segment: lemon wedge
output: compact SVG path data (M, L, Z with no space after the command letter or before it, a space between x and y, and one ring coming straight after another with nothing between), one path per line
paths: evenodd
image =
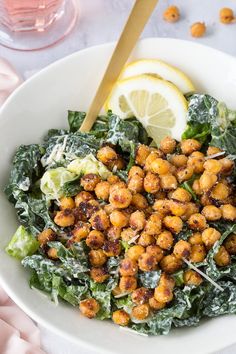
M114 86L108 99L105 105L105 110L111 110L121 118L124 119L134 116L139 120L146 129L148 133L158 145L162 138L168 135L171 136L177 140L180 140L186 125L187 102L181 91L173 84L167 81L148 75L140 75L131 78L118 81Z
M121 80L135 76L143 74L148 74L153 75L157 77L171 82L177 86L184 95L190 92L194 92L195 90L193 83L190 80L182 71L177 68L162 61L157 59L142 59L130 63L125 66L121 74L119 79Z

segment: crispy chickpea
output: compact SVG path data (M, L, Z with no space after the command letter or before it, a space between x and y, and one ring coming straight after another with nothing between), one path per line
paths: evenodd
M129 314L123 310L117 310L115 311L114 311L112 315L112 319L114 323L120 326L127 326L129 324L130 318Z
M154 294L154 298L159 302L164 303L170 302L173 298L173 290L163 285L159 285L159 286L155 288Z
M149 245L146 249L146 251L147 253L152 255L156 258L157 262L161 261L162 257L163 259L164 254L163 249L157 245Z
M148 302L149 300L153 295L153 291L144 287L139 287L141 288L138 288L132 292L131 298L134 303L138 305L141 305Z
M92 217L92 215L96 212L100 210L100 206L99 202L93 199L92 199L88 201L81 202L78 208L79 211L82 216L88 218Z
M179 201L171 200L169 204L169 206L171 214L172 214L176 216L183 216L186 212L188 204L187 203L183 203Z
M190 30L192 37L196 37L196 38L204 36L206 31L206 26L204 22L197 22L193 24L192 24L190 28Z
M145 253L145 248L143 246L139 245L133 245L135 246L131 246L128 250L126 256L127 254L127 257L134 261L138 261L138 260L141 255L141 254Z
M176 216L166 216L163 221L164 224L166 228L172 232L177 234L182 230L183 226L183 222L180 217Z
M233 22L234 18L234 14L232 9L230 8L222 8L219 13L219 19L221 23L225 24L229 24Z
M171 289L172 290L173 290L175 285L175 281L173 277L168 274L164 273L162 273L160 277L159 284L159 285L163 285Z
M138 266L136 262L137 261L132 260L129 258L125 258L120 262L119 271L121 276L134 276L138 271Z
M151 171L151 165L153 161L160 157L160 154L159 153L155 151L151 151L149 155L147 156L144 166L144 170L149 171Z
M195 271L191 269L189 269L185 271L184 274L183 279L184 277L184 283L187 285L192 285L199 286L202 282L203 281L201 275Z
M41 246L43 246L47 244L47 242L54 241L56 238L56 234L53 230L49 228L50 229L46 229L42 231L42 232L38 234L37 238L40 245Z
M128 207L130 204L132 200L132 195L130 191L126 188L121 188L111 192L109 199L109 202L115 207L119 209L123 209Z
M202 238L203 242L207 248L208 249L209 249L213 246L216 241L220 239L221 235L221 233L217 230L215 228L211 228L211 227L203 231L202 236Z
M90 231L90 225L89 223L85 223L81 221L79 221L75 226L73 230L71 232L73 236L73 238L72 236L73 242L79 242L83 239L87 237Z
M188 242L192 245L198 244L202 244L203 243L202 238L202 236L200 232L196 232L194 233L188 238Z
M147 246L155 244L155 237L152 235L145 233L147 232L142 232L138 240L138 244L144 247L148 247Z
M170 231L164 230L164 231L160 233L157 237L157 238L156 242L158 246L165 250L170 250L172 248L174 240L172 233Z
M171 174L165 174L160 176L160 185L162 189L167 190L176 189L177 187L177 182L176 177Z
M168 161L161 158L156 158L151 164L150 169L151 167L151 172L156 173L160 175L164 175L169 173L168 172L170 171L170 163Z
M161 232L162 226L162 219L159 213L153 213L149 218L146 223L145 230L146 233L150 235L155 235Z
M61 227L66 227L71 226L73 225L75 221L75 217L73 213L72 209L65 209L61 211L59 211L57 212L55 218L54 216L54 220L55 224L56 224Z
M174 247L173 252L176 257L180 259L185 258L189 258L191 250L191 244L189 242L182 240L181 240L177 242Z
M166 214L170 213L170 201L167 199L158 199L160 200L156 200L153 206L153 209L163 215L168 215Z
M83 202L88 201L92 199L93 199L93 197L91 193L84 191L83 191L79 193L75 196L75 203L76 207L79 207L80 203Z
M219 160L211 159L207 159L209 160L205 161L204 165L204 169L208 172L210 173L217 174L221 171L222 167L222 165L220 161Z
M52 247L53 248L49 248L49 250L47 252L48 257L54 260L58 259L57 249Z
M229 254L234 255L236 255L236 234L232 234L230 235L226 238L226 239L224 243L224 245L226 249L229 253Z
M201 176L199 180L200 188L203 192L207 192L209 190L214 186L217 181L217 176L214 174L210 173L206 171L201 175Z
M149 299L149 305L152 310L159 310L163 309L166 305L166 303L160 302L155 299L155 297L153 297Z
M130 241L132 238L136 236L136 234L135 230L134 230L131 228L124 228L121 232L121 239L126 242Z
M111 185L118 183L120 180L118 176L111 174L109 177L108 175L107 182Z
M180 269L182 265L182 261L179 259L173 254L170 254L166 256L160 261L160 266L163 271L167 273L173 273ZM162 302L161 299L160 301Z
M178 168L186 166L187 164L188 159L187 156L181 154L179 155L175 155L171 156L170 162L176 167Z
M94 318L100 309L100 305L99 304L94 298L90 298L88 299L82 300L79 305L80 310L83 315L91 319L92 318Z
M135 277L133 276L122 276L120 279L119 283L119 287L120 287L122 293L130 292L134 291L137 287L137 281Z
M112 241L105 241L104 248L103 247L104 253L107 257L112 257L119 256L121 252L121 246L119 240L116 240Z
M201 143L198 141L194 139L185 139L187 140L182 140L180 144L181 149L184 155L189 155L196 151L200 150L201 146Z
M171 197L171 198L181 202L190 202L192 197L190 193L186 190L183 188L179 187L174 191L172 192Z
M164 154L172 154L174 151L176 147L176 142L172 137L168 136L166 136L166 137L162 139L160 143L160 147L161 151L163 151Z
M212 146L209 146L207 150L207 156L209 156L217 154L220 152L222 152L222 150L220 148Z
M66 209L71 209L75 208L75 202L73 198L71 197L63 197L59 199L59 206L61 210Z
M102 162L103 164L108 165L112 162L116 160L117 160L118 156L114 149L108 146L104 146L98 150L97 155L98 160Z
M218 220L222 217L222 213L221 209L220 209L213 205L206 205L202 210L202 214L205 216L206 220L213 221Z
M110 215L115 209L115 207L114 206L110 204L105 204L107 205L103 205L105 206L103 207L105 212L106 212L107 215Z
M211 195L211 197L218 200L222 200L226 199L229 195L229 187L223 183L219 182L212 190Z
M86 191L94 191L94 190L96 186L101 180L99 176L93 173L88 173L90 174L85 174L81 179L80 181L81 185L84 189Z
M97 230L102 231L108 229L110 225L110 222L108 217L106 213L103 209L101 209L93 214L91 218L89 220L91 224L92 227Z
M91 250L89 253L89 260L92 266L96 267L100 267L104 265L106 263L107 259L106 255L105 254L102 249L97 249L99 250Z
M215 254L214 259L217 265L220 266L226 266L230 264L231 262L230 254L228 252L224 246L220 246L219 251Z
M185 167L182 167L178 168L176 172L176 176L178 180L179 183L181 183L185 181L190 179L192 176L194 172L193 167L189 165Z
M132 176L128 179L128 183L127 185L129 190L133 193L139 193L143 191L143 177L142 177L137 174Z
M141 194L137 193L132 196L131 204L136 208L139 210L140 209L145 209L149 206L148 205L147 199Z
M145 214L143 211L136 210L136 211L132 213L130 217L129 222L130 227L134 230L140 231L140 230L144 229L146 223Z
M134 166L136 165L132 166L130 170L129 169L128 178L134 177L133 176L137 175L144 178L145 174L142 168L138 166Z
M138 260L138 265L140 270L145 271L143 272L155 270L157 265L157 262L156 258L152 255L148 253L145 253L141 254Z
M122 229L121 228L117 228L117 227L112 226L110 227L106 230L107 239L110 241L112 241L117 240L121 238L121 233Z
M180 17L180 13L178 7L174 6L170 6L164 11L163 15L163 19L168 22L173 23L178 21ZM168 136L167 138L169 138Z
M97 230L92 230L89 234L86 239L86 244L89 248L93 249L97 249L101 248L104 244L105 240L105 237L103 233Z
M202 173L204 170L204 154L198 151L195 151L189 156L187 164L188 166L192 166L194 173Z
M135 162L137 165L144 166L147 158L150 154L150 148L147 146L142 144L137 147L135 157Z
M204 193L201 195L200 202L201 200L201 205L203 206L212 205L212 200L209 195L209 193Z
M92 268L90 271L90 276L92 280L98 283L102 283L109 278L109 274L107 272L105 268L101 267L95 267L97 268Z
M201 186L200 188L200 183L199 179L195 179L192 185L192 189L195 193L197 195L201 195L202 193Z
M180 217L183 219L181 220L187 221L191 216L191 215L195 214L199 212L199 206L196 204L192 202L188 202L190 203L187 203L186 207L186 211L184 215Z
M205 258L206 256L206 252L205 248L203 244L195 244L191 246L190 260L194 263L202 262Z
M227 175L231 173L234 166L234 162L231 160L227 158L223 158L218 161L221 163L221 173L225 175Z
M147 193L151 193L152 194L157 193L160 189L160 181L159 177L155 174L151 172L147 172L147 173L144 179L143 183L144 189Z
M136 305L138 306L133 307L131 313L131 317L132 317L138 320L143 320L149 316L150 310L149 306L146 302L146 304Z
M196 214L192 214L188 220L188 225L191 229L196 230L204 230L207 226L206 220L205 216L199 213L194 213Z
M109 182L105 181L101 181L96 185L95 190L94 189L97 198L100 199L107 201L109 198L110 186Z
M128 225L129 219L127 215L123 212L118 210L114 210L110 215L110 221L113 226L117 227L122 228Z
M110 162L107 166L110 170L114 171L124 169L125 167L125 163L124 159L120 156L119 155L117 159Z

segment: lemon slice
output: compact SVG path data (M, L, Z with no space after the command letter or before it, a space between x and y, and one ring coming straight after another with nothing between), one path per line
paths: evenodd
M182 71L177 68L166 63L160 60L154 59L143 59L132 62L125 66L121 74L119 79L124 79L143 74L148 74L153 75L157 77L171 82L177 86L181 91L184 94L195 91L194 85L186 75Z
M140 75L132 78L119 81L116 83L106 103L105 108L107 110L111 110L120 117L124 119L134 116L141 122L146 129L148 133L154 140L158 144L163 137L169 135L179 141L186 126L187 101L181 92L176 86L169 82L149 75Z

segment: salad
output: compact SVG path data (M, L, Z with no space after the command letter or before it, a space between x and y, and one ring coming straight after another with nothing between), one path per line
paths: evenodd
M123 111L129 115L120 117L115 112L114 97L110 100L113 110L98 118L89 133L81 133L79 129L85 117L85 112L68 111L68 129L50 129L40 144L22 145L16 150L8 184L5 189L6 196L14 206L20 223L19 227L6 248L9 255L20 260L23 267L30 269L29 286L47 292L53 302L64 301L89 318L110 319L116 324L144 335L168 334L172 328L198 325L201 319L236 313L236 229L235 182L236 132L236 113L209 95L181 92L185 100L187 121L181 138L177 141L177 130L173 129L173 120L163 128L163 119L159 125L160 137L157 130L149 128L155 124L148 118L144 124L137 112L135 118L125 102ZM173 112L172 100L167 109ZM160 84L160 92L166 92ZM174 118L178 120L179 109Z

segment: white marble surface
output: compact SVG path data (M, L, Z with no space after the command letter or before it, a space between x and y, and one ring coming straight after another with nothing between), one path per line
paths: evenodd
M14 51L0 46L0 56L4 57L10 61L16 68L21 75L26 79L35 72L43 68L49 64L69 54L81 49L91 46L115 40L118 38L120 32L134 1L132 0L78 0L80 14L80 18L76 27L73 31L65 40L53 47L48 49L29 53ZM168 37L179 38L196 41L216 48L236 56L236 24L228 25L219 24L218 15L220 7L230 7L234 9L236 14L236 0L177 0L173 1L165 0L160 0L157 8L145 29L142 37ZM42 328L42 343L45 350L48 354L96 354L82 347L78 347L50 332ZM165 8L170 4L175 4L180 8L181 16L181 20L175 24L171 24L167 23L162 20L162 14ZM189 28L192 23L198 21L204 21L207 26L207 35L200 39L192 39L189 33ZM236 354L236 346L232 346L215 354ZM199 354L201 354L201 343L199 346Z

